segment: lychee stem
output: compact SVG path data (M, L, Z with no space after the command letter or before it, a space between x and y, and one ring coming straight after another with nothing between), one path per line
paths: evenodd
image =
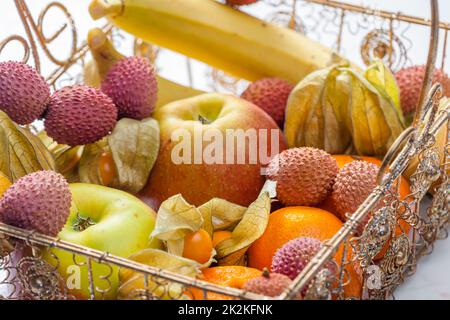
M262 276L265 278L270 278L270 273L268 269L269 268L264 267L262 271Z

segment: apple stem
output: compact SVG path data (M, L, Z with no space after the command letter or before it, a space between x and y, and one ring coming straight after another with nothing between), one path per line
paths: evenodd
M80 216L79 212L77 212L77 216L75 221L73 224L73 229L76 231L80 232L85 230L91 226L95 225L96 223L89 217L84 217Z
M212 122L210 121L206 118L201 115L200 116L199 114L198 119L202 124L209 124Z

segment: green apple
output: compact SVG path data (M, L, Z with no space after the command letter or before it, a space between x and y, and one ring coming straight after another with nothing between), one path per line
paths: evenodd
M127 193L119 190L92 184L76 183L70 185L73 201L68 221L58 235L60 239L76 244L103 251L122 257L127 257L145 248L158 246L159 244L153 240L149 246L149 237L155 225L156 213L142 201ZM82 299L90 299L88 263L92 266L92 275L95 293L95 298L114 299L119 282L117 266L109 266L94 261L88 261L84 256L76 255L60 249L52 248L44 251L44 257L47 262L55 266L63 277L70 294Z

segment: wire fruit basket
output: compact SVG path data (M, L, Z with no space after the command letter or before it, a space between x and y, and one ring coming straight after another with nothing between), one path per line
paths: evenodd
M326 242L323 247L278 299L295 299L299 292L306 292L304 299L339 299L350 298L343 293L350 284L349 265L362 277L363 295L351 297L357 299L387 299L393 296L395 288L415 272L418 260L423 256L430 254L436 240L446 238L450 214L449 193L450 151L448 141L450 134L447 126L450 115L450 104L440 108L441 89L438 84L431 86L432 75L439 53L442 58L441 70L445 68L448 24L439 22L437 0L430 0L432 16L431 20L328 0L264 0L269 15L266 19L323 41L340 53L344 50L343 43L362 31L365 35L361 42L360 50L361 60L367 64L374 58L382 59L394 71L412 63L408 54L413 48L406 31L412 28L428 28L430 39L426 71L418 109L412 125L401 134L384 158L379 175L378 185L354 214L350 217L337 234ZM129 291L121 299L179 299L188 297L193 288L201 291L205 299L212 292L234 299L270 299L268 297L237 289L220 286L72 243L56 238L0 223L0 299L76 299L58 271L42 259L43 248L54 248L70 254L74 265L85 270L88 276L89 299L108 299L112 290L111 277L116 268L126 269L142 276L143 286ZM32 62L39 72L43 58L49 60L54 66L45 79L56 89L63 83L74 83L82 81L77 75L86 62L88 54L87 44L78 40L76 24L66 6L59 2L51 2L43 8L35 20L25 0L13 0L24 28L26 36L12 35L0 43L0 52L13 41L24 46L23 62ZM244 82L214 69L208 69L207 76L211 89L238 93ZM68 30L71 36L69 56L65 59L56 58L49 48L49 44ZM59 10L66 18L65 24L50 37L44 33L46 17L51 10ZM399 192L401 175L416 156L420 160L410 180L411 195L401 198ZM335 264L339 272L331 273L325 266L332 260L338 250L343 250L342 260ZM446 144L442 155L438 148L435 136L442 129L446 130ZM120 38L120 33L108 24L102 28L113 37ZM138 39L132 39L135 54L139 53L144 43ZM444 32L443 52L438 53L439 31ZM363 232L357 235L358 227L371 216ZM150 54L154 61L158 54L158 48L151 46ZM95 277L93 265L101 265L102 274ZM188 67L186 72L192 85L192 69L188 58ZM381 259L375 259L382 249L385 253ZM58 257L53 255L58 264Z

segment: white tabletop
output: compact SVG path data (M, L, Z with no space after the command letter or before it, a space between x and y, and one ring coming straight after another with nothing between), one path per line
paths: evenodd
M450 238L443 240L438 240L435 244L434 250L431 255L423 257L419 262L416 273L401 286L397 290L395 294L395 299L429 299L450 300Z

